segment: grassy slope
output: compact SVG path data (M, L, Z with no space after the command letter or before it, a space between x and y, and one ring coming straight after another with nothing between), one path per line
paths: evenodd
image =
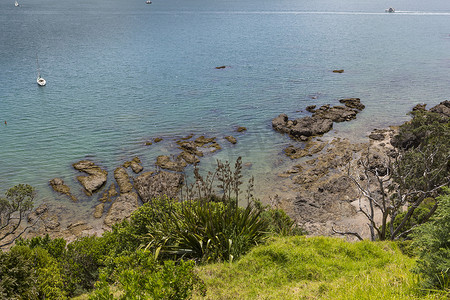
M216 264L203 266L198 268L199 274L208 286L208 299L444 299L443 295L420 295L416 289L417 283L417 277L409 271L414 267L414 260L402 254L395 244L387 242L364 242L350 243L341 239L322 237L291 237L287 238L275 238L266 244L255 248L240 260L234 263Z

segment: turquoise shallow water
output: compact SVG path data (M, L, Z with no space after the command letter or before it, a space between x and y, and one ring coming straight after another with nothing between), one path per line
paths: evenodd
M289 0L271 1L155 0L150 6L141 0L125 1L111 0L81 1L23 0L17 9L11 1L1 1L0 9L0 192L18 183L28 183L38 188L40 200L69 201L53 195L48 186L48 179L63 177L78 196L82 194L70 164L85 158L91 159L112 173L114 168L135 156L140 156L148 171L157 155L171 153L175 138L191 134L217 136L224 149L215 155L208 156L201 164L210 169L216 159L232 160L241 155L253 165L250 170L265 193L274 179L271 174L288 161L279 153L290 142L288 138L272 131L270 120L282 112L295 117L307 114L302 111L307 105L336 104L340 98L359 97L367 107L354 122L336 125L334 132L358 140L374 128L398 124L408 119L406 113L417 103L425 102L432 106L450 97L450 1L395 1L396 14L385 14L384 9L394 5L387 1L299 1ZM47 86L40 89L36 84L36 54ZM240 141L232 147L221 137L233 133ZM144 146L147 140L161 136L165 140L160 145ZM234 133L236 126L246 126L249 132L239 135ZM83 205L90 208L97 202L84 198ZM343 74L332 73L332 69L346 69ZM225 64L227 69L215 70Z

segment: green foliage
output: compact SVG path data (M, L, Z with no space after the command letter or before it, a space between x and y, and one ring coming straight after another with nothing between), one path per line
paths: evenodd
M149 235L159 233L170 235L174 231L173 222L166 224L166 219L175 214L181 211L181 203L178 203L176 200L167 198L167 196L152 199L151 203L146 203L137 210L131 215L130 221L124 221L114 226L112 232L106 232L103 236L115 255L119 255L125 253L133 252L145 243L144 241Z
M195 288L201 294L205 294L205 288L204 284L194 272L194 266L192 261L189 262L181 261L177 264L172 261L166 261L161 265L157 263L151 252L144 250L139 250L130 255L117 257L113 260L114 268L114 272L109 276L109 280L116 283L114 293L119 296L115 298L113 292L107 281L108 276L107 273L103 273L100 279L96 284L96 290L89 297L89 299L177 299L186 299L190 298Z
M108 254L109 246L104 238L94 237L83 237L69 244L63 260L61 262L63 266L66 278L67 285L67 289L70 295L78 294L84 291L91 290L99 277L99 268L104 266L104 261Z
M208 261L231 260L235 259L263 240L267 231L267 222L260 217L261 212L250 206L244 208L236 207L233 201L227 202L187 201L179 203L166 197L162 197L145 204L131 215L130 222L126 221L114 227L112 232L105 234L105 238L112 247L117 255L134 251L144 244L146 248L154 252L156 257L161 259L185 257L204 262Z
M422 275L423 279L423 286L426 288L450 289L450 201L450 188L445 188L445 194L437 198L439 205L437 210L431 222L421 225L414 233L414 238L415 246L418 250L419 256L418 264L416 271Z
M415 111L410 113L412 116L411 122L407 122L400 126L398 135L393 138L392 143L395 147L405 149L415 148L421 145L444 142L450 140L449 119L440 114L427 111Z
M236 207L233 203L226 204L209 202L205 203L195 201L184 202L180 214L171 216L166 220L166 224L172 222L175 229L173 239L173 243L169 244L165 243L160 251L166 251L198 260L205 261L232 261L248 251L252 246L256 245L264 239L267 228L267 223L260 218L260 213L249 206L245 208Z
M392 177L401 193L405 194L411 191L424 191L420 195L430 196L426 193L432 192L437 188L450 182L450 120L442 115L426 111L417 111L412 113L413 117L411 121L404 124L400 127L399 134L391 141L401 149L399 159L397 159L394 165ZM418 196L416 194L410 202L416 201Z
M414 211L410 218L408 218L406 223L403 228L403 232L409 232L413 228L427 221L431 210L435 203L434 199L428 197L429 201L424 200ZM394 221L393 228L397 228L406 216L407 211L403 211L397 215ZM386 235L386 239L391 239L391 232L387 230ZM404 234L402 239L410 239L409 234ZM388 222L387 225L388 229L390 226L390 222Z
M27 246L33 249L33 248L40 247L46 250L53 257L57 259L61 259L65 255L66 247L66 241L62 238L51 239L47 233L44 237L40 237L40 236L25 240L20 238L16 241L16 245Z
M57 261L45 250L39 247L33 249L26 246L15 246L8 252L0 253L0 294L3 299L65 299L67 294L64 289L64 284L62 271Z
M0 248L11 244L17 238L21 236L25 230L19 232L22 221L24 220L27 213L33 208L33 204L36 192L32 186L24 184L19 184L9 189L5 194L6 198L0 198Z
M261 201L256 200L252 202L253 207L261 213L261 217L268 225L268 232L278 234L283 236L296 235L304 235L305 233L303 229L297 225L295 221L290 218L285 212L284 210L280 209L272 208L268 205L263 205Z

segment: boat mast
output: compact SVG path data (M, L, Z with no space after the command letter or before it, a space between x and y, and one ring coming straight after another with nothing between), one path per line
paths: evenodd
M40 69L38 60L38 56L36 53L36 62L37 66L38 78L40 78Z

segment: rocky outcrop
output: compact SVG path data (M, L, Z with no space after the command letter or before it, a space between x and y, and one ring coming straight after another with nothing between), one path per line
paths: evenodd
M205 145L203 144L197 143L194 141L179 141L176 143L180 146L179 149L183 150L183 151L191 154L197 156L202 157L203 155L203 151L202 153L199 149L198 151L199 144L201 145Z
M129 167L131 167L132 171L137 174L141 172L143 169L142 164L141 166L141 161L138 157L134 157L133 160L125 162L123 165L123 166L125 169Z
M334 106L332 107L328 105L323 105L325 106L322 106L313 113L313 117L323 119L328 119L333 121L334 122L342 122L349 121L355 119L358 112L358 110L350 108L346 106Z
M85 231L90 230L93 228L92 226L83 221L77 221L79 222L75 222L68 225L66 230L67 232L67 234L69 234L73 236L78 237L82 236Z
M185 161L184 160L178 159L176 161L172 161L170 157L165 155L160 155L159 157L158 155L155 165L160 167L160 168L178 172L181 172L187 165Z
M53 190L61 194L63 194L69 196L73 202L77 202L78 201L76 197L70 192L70 189L64 182L61 178L55 178L51 180L50 179L49 183Z
M232 136L225 136L224 138L228 141L233 144L236 144L237 142L236 138Z
M41 205L28 215L27 219L28 223L33 223L43 214L48 211L48 206L45 204L41 204Z
M305 140L309 137L323 134L331 130L333 125L332 121L326 118L312 117L306 117L294 120L289 120L287 114L281 114L272 121L272 125L275 130L281 132L289 134L291 137L296 138L301 140Z
M105 203L103 202L98 204L95 207L94 214L94 218L101 218L103 216L104 206L105 208Z
M402 130L400 133L392 137L391 141L390 141L393 146L397 148L407 149L417 147L425 137L423 132L419 131L418 133L411 131L406 131ZM432 108L428 111L439 114L442 118L437 118L437 122L446 123L450 121L450 101L447 100L442 102ZM425 111L425 105L420 105L419 109L417 104L415 107L415 111Z
M306 111L311 112L309 113L314 113L316 110L316 105L311 105L306 107Z
M110 227L115 224L127 218L138 208L139 204L138 199L138 195L133 192L121 194L112 204L105 217L104 222L105 225Z
M157 173L151 172L147 172L142 174L136 178L134 182L135 188L139 195L139 196L143 203L149 202L153 199L162 195L166 195L170 198L176 198L181 187L183 183L183 175L176 173L162 171Z
M362 104L360 100L360 98L347 98L345 99L340 99L339 102L344 104L346 107L359 110L360 111L364 109L365 107L366 106Z
M114 184L111 184L109 189L107 190L109 191L104 192L102 196L99 200L99 201L104 203L105 202L112 202L112 198L118 195Z
M445 117L450 118L450 102L449 100L445 100L447 101L444 101L429 110L432 112L440 114Z
M133 185L131 184L129 176L126 170L122 167L117 167L114 172L114 176L119 187L119 190L121 194L127 193L131 191L133 187Z
M188 164L196 164L200 162L200 160L198 157L191 153L186 151L183 151L183 152L179 154L177 158L178 160L182 159Z
M85 189L85 193L90 196L104 185L107 180L107 176L108 172L95 165L92 161L84 160L73 164L73 167L77 170L88 174L88 176L78 176L77 179L83 186Z
M357 113L362 109L364 109L364 105L361 104L359 98L349 98L339 100L346 105L344 106L338 106L322 105L319 109L315 109L315 106L308 106L307 110L313 113L311 117L305 117L293 120L290 120L286 114L281 114L272 120L272 125L273 129L280 132L289 134L291 137L305 141L310 137L321 135L331 130L333 126L333 122L340 122L349 121L356 118Z

